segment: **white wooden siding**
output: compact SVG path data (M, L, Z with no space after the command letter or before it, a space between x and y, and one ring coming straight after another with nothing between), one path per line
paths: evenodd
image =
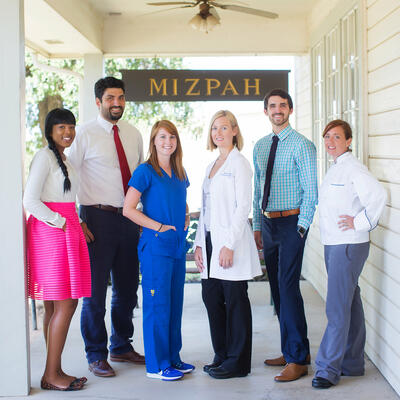
M375 92L379 90L387 88L400 83L400 58L393 61L369 73L368 78L368 88L370 93Z
M298 131L310 139L312 138L311 112L311 70L310 59L308 55L298 56L295 59L295 70L296 92L294 102L296 117L295 126Z
M368 71L372 71L386 64L390 63L394 60L400 57L400 32L389 38L376 47L368 50Z
M396 134L400 134L400 109L389 111L390 112L385 112L383 118L381 114L373 115L369 115L368 118L369 130L370 136L383 135ZM400 42L399 45L400 48Z
M371 243L370 254L360 279L361 293L364 305L367 329L366 352L396 391L400 394L400 310L400 0L367 0L359 3L365 7L366 23L362 28L366 38L366 58L361 61L367 64L367 75L362 87L366 94L368 118L364 133L368 151L368 168L381 181L388 193L387 205L377 228L371 232ZM326 297L326 275L323 257L323 247L320 243L319 237L318 216L316 215L307 240L303 264L303 276L310 281L322 296ZM304 92L309 86L305 83L309 79L308 70L304 68L305 62L303 57L299 71L296 63L296 84L299 89L298 97L304 96ZM299 107L302 113L296 116L298 123L305 129L311 129L311 120L308 115L306 107ZM335 22L323 16L321 21L315 21L310 31L313 36L313 27L322 24L331 25Z
M396 366L400 365L400 318L400 245L400 72L400 2L396 0L378 0L373 3L367 2L367 27L365 27L367 36L368 66L368 114L369 129L368 133L369 167L372 173L382 181L388 193L388 201L379 225L371 234L371 245L370 256L362 274L360 281L367 323L367 340L366 351L371 359L398 393L400 393L400 371Z

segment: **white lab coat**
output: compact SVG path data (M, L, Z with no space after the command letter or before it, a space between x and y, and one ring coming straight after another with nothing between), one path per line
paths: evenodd
M375 228L382 213L385 205L387 196L384 188L368 170L366 166L361 163L353 156L351 152L346 152L337 158L335 162L329 169L322 183L319 194L320 235L322 244L327 245L362 243L369 241L369 231ZM341 215L347 215L354 216L354 230L341 231L337 225Z
M225 280L237 281L251 279L262 274L257 250L252 231L248 219L252 202L252 171L249 163L243 155L235 147L228 156L225 162L217 172L210 182L210 202L211 206L210 221L210 230L213 249L210 270L210 277ZM201 279L207 279L207 265L204 218L204 190L202 189L203 200L194 245L202 248L204 270L201 274ZM219 252L224 245L234 251L232 268L223 269L219 264ZM213 161L206 169L206 180L209 175L214 163Z

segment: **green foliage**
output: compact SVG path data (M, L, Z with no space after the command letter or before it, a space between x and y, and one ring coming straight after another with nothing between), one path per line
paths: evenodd
M190 246L188 250L189 255L190 254L194 253L194 242L198 225L198 219L191 219L188 230L188 234L186 239L188 243Z
M78 100L79 96L78 89L78 80L76 77L52 72L44 71L34 64L32 53L29 49L26 50L25 65L26 87L26 128L27 132L26 149L28 155L32 156L42 145L42 134L39 124L39 112L38 103L50 95L59 94L63 99L64 106L72 111L78 119ZM69 59L47 59L38 55L38 62L44 64L62 69L83 73L83 60Z
M32 156L42 145L42 134L39 124L39 112L38 103L48 96L59 94L63 100L63 106L71 110L79 122L79 83L77 77L53 72L44 71L35 65L32 52L27 48L26 53L26 125L27 131L26 150L28 155ZM185 126L188 126L194 111L189 103L183 102L128 102L123 118L138 126L142 132L148 132L155 121L161 119L169 119L177 124L179 131L185 131ZM120 69L182 69L182 58L154 58L122 58L114 59L110 58L105 60L105 74L121 78ZM73 71L83 74L83 59L47 59L37 55L39 63L46 64L50 66ZM196 136L200 134L202 128L190 126L190 134Z

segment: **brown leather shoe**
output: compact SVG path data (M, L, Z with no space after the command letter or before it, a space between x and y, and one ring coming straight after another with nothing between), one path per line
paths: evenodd
M266 359L264 362L265 365L270 366L284 366L287 364L285 359L283 355L280 355L282 356L276 358L270 359Z
M110 377L115 376L115 372L113 369L106 360L98 360L91 363L89 363L89 371L91 371L95 376L102 377Z
M266 359L264 362L265 365L270 366L285 366L287 363L283 355L280 355L282 356L272 359ZM309 353L306 358L306 364L309 365L311 364L311 358Z
M296 380L308 374L308 368L306 365L302 365L293 363L290 363L286 365L286 367L276 376L275 376L274 380L278 382L288 382Z
M136 351L132 350L132 351L126 353L120 354L110 354L110 360L114 362L129 362L142 365L145 364L145 357L136 352Z

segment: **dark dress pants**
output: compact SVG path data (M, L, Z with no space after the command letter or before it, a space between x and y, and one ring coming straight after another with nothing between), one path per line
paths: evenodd
M281 344L282 353L288 363L306 364L306 358L309 353L309 342L307 338L307 327L304 310L304 306L299 284L305 243L308 231L302 239L297 230L298 215L269 219L263 216L262 223L262 235L264 251L264 257L272 295L276 312L280 322Z
M242 374L250 374L251 366L252 332L252 321L251 308L247 292L248 285L246 281L231 281L212 278L207 279L202 279L202 298L207 310L209 321L212 344L215 353L214 362L222 363L222 365L225 369ZM212 253L212 247L210 235L206 235L207 264L209 267Z
M133 310L137 303L138 276L139 278L137 248L139 233L138 226L120 214L87 206L80 206L80 213L81 219L86 222L88 227L94 235L95 240L88 244L91 265L92 297L83 299L81 318L81 330L85 345L86 355L89 363L99 360L107 359L108 354L107 347L107 332L104 319L107 288L110 276L112 281L111 320L110 352L114 354L122 354L132 350L131 341L134 329L132 320L133 316Z

